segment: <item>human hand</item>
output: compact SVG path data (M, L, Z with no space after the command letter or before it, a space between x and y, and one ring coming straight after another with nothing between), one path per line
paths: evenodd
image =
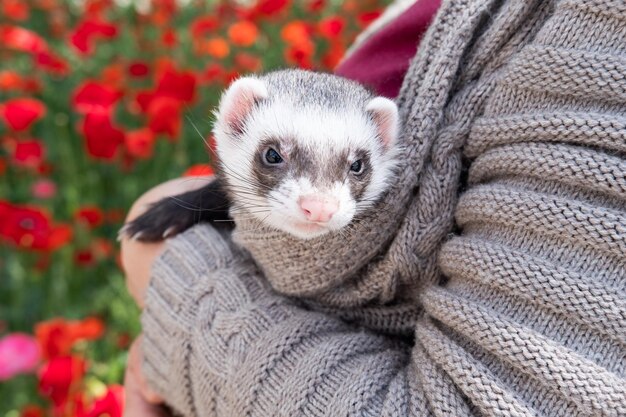
M150 389L144 378L141 370L142 356L141 344L143 339L141 335L133 342L129 351L127 366L124 380L125 398L124 417L171 417L169 413L161 406L163 399L157 394Z
M149 243L130 239L123 237L121 241L121 263L126 275L127 289L140 308L144 308L145 293L149 284L152 265L164 248L164 242ZM145 212L151 204L167 197L173 196L205 186L211 177L188 177L171 180L156 186L145 193L135 201L128 213L126 223L130 222Z

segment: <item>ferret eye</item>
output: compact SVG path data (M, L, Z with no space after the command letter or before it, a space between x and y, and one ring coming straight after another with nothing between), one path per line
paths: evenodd
M284 161L278 152L271 148L270 148L266 151L265 155L265 159L268 164L278 164Z
M361 160L356 160L358 161L353 162L350 167L350 171L354 173L355 174L361 174L363 171L363 164Z

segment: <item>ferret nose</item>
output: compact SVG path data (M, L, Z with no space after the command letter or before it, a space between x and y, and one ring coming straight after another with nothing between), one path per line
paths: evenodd
M299 204L308 221L316 222L328 222L337 211L339 207L339 202L335 199L317 195L309 195L300 197Z

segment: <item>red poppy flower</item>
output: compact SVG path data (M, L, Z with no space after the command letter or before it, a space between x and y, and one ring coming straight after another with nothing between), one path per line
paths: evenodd
M228 42L224 39L220 37L215 37L202 42L200 46L200 51L214 58L218 59L222 59L226 57L230 54L230 48Z
M223 84L225 85L229 85L234 81L240 77L241 75L238 71L234 70L232 70L225 73L223 79Z
M147 112L151 102L153 99L155 94L151 91L141 91L137 93L135 97L135 101L140 111L144 113Z
M57 318L38 323L35 327L35 334L44 358L51 359L64 356L69 355L74 344L81 340L95 340L101 337L104 333L105 325L100 319L93 317L78 321L69 321L61 318Z
M85 14L90 15L96 17L101 15L109 9L113 3L111 0L87 0L85 6Z
M48 51L48 46L45 40L34 32L24 28L15 26L4 26L0 25L0 43L6 48L13 49L34 54Z
M78 24L71 36L71 44L80 52L87 55L93 51L95 39L100 38L114 38L117 34L117 27L110 23L99 20L94 18L94 19L85 20Z
M152 3L151 18L155 25L161 26L171 21L175 14L177 10L177 5L176 0L160 0L158 1L153 1Z
M125 78L125 71L123 65L119 63L113 63L102 69L101 76L101 84L108 86L111 88L123 85Z
M155 134L163 133L168 135L172 138L176 138L179 134L181 123L181 109L183 104L192 102L195 96L196 76L191 72L177 70L168 64L164 67L154 92L146 91L137 94L136 100L142 111L148 115L148 128ZM151 148L152 138L144 131L136 131L127 142L129 152L135 156L140 157L147 155Z
M8 91L17 90L21 89L23 85L23 81L22 76L18 73L14 71L4 70L6 71L0 71L0 91Z
M339 63L345 54L346 50L344 46L341 42L333 42L322 58L322 62L324 66L330 70L333 70Z
M148 75L150 70L149 66L145 63L140 61L135 61L128 66L128 72L132 77L141 78L142 78Z
M253 23L249 21L243 20L231 25L228 30L228 35L231 41L235 45L247 47L252 45L256 42L259 32L257 26Z
M77 265L85 267L92 266L97 262L110 257L113 253L113 245L107 239L98 238L93 240L89 247L75 251L74 254L74 261Z
M72 103L75 110L82 113L86 113L98 111L110 112L114 104L122 97L122 93L108 85L91 80L87 80L76 89L74 94Z
M193 38L199 38L207 34L212 32L219 27L219 23L215 16L211 15L197 17L192 23L190 29Z
M257 0L256 4L252 8L244 10L242 14L250 18L256 19L266 17L276 16L288 7L290 3L290 0Z
M334 39L338 37L344 29L345 25L345 21L342 17L338 16L331 16L326 18L325 18L318 23L318 30L321 35L329 39Z
M56 56L48 52L40 52L35 55L35 64L40 68L51 73L58 75L66 75L69 71L69 67L67 63L63 60Z
M285 50L285 57L286 61L301 68L306 69L311 69L313 66L311 59L313 55L314 51L314 45L311 43L303 43L290 46Z
M42 85L40 81L38 79L34 78L26 78L25 80L24 78L23 90L24 92L34 94L39 93L42 89Z
M118 385L112 385L107 388L106 393L102 396L95 400L91 408L85 417L99 417L103 416L114 417L122 417L124 406L124 390L122 386Z
M176 71L176 62L171 58L167 56L160 56L155 59L154 64L156 77L154 78L160 79L165 72L170 71Z
M326 0L309 0L306 7L307 11L315 13L320 11L324 8L326 4Z
M175 30L171 28L167 28L163 33L161 37L161 41L164 46L168 48L172 48L177 45L178 40L177 37L176 32Z
M108 240L104 238L95 238L91 244L92 251L94 255L97 259L104 259L110 257L114 252L114 245Z
M160 107L164 104L159 103L159 99L170 99L179 103L192 103L195 97L196 77L192 72L184 71L178 71L168 65L162 72L160 76L154 91L143 91L137 94L136 99L137 103L142 111L146 113L154 113L159 111L154 107ZM157 102L157 106L153 106L153 102Z
M92 228L98 227L103 223L104 219L104 215L102 211L99 207L95 206L83 206L74 213L74 218L78 221L82 222Z
M37 168L37 173L41 175L50 175L54 170L54 169L53 165L46 161L42 161L42 162Z
M283 10L289 5L290 1L288 0L258 0L256 7L256 11L261 14L269 16L279 13Z
M194 100L196 81L196 77L192 72L184 71L177 71L171 67L165 71L161 76L158 82L155 94L156 97L165 97L175 99L185 103L190 103Z
M12 163L18 166L33 168L38 167L43 161L45 150L43 143L41 141L32 139L33 140L23 140L15 141L13 145L12 159Z
M162 133L167 135L173 139L178 137L181 125L181 118L180 114L181 106L181 102L172 98L164 97L160 97L152 100L148 110L148 114L149 120L148 125L151 131L157 134Z
M87 366L86 362L81 358L74 356L62 356L52 359L42 367L39 373L39 390L41 394L51 400L56 410L56 415L60 415L64 407L71 398L72 394L76 391L78 385L85 374Z
M40 407L36 405L27 405L22 409L20 413L20 417L45 417L45 411Z
M299 20L295 20L286 24L281 30L281 38L287 43L291 45L295 45L299 44L308 43L311 41L311 27L305 22Z
M200 75L200 81L208 83L212 83L223 79L223 74L224 76L225 71L224 67L218 63L210 63Z
M0 113L7 124L15 131L22 131L28 129L33 122L45 115L46 111L46 108L42 102L38 100L30 98L17 98L5 102L4 105L0 106Z
M382 14L382 10L376 10L374 11L364 12L360 14L357 16L357 20L360 24L363 27L367 26L375 20Z
M29 8L27 4L20 0L4 0L1 4L2 15L3 15L13 20L20 21L26 20L29 16Z
M182 175L183 177L194 176L210 176L214 175L214 170L210 165L204 164L197 164L188 168Z
M289 23L284 26L281 31L281 37L288 45L285 51L285 58L288 63L307 69L312 68L312 64L311 59L315 51L315 45L311 38L312 28L305 22L296 20Z
M94 157L107 160L113 159L116 155L119 148L125 141L125 135L123 131L113 125L110 114L103 112L91 112L86 115L83 124L83 131L86 141L87 152Z
M234 59L235 64L238 70L242 72L259 72L262 68L262 62L260 58L251 54L241 52L236 55Z
M153 131L145 128L126 133L125 141L126 147L128 154L134 157L143 159L148 158L152 155L153 147L156 139Z
M74 260L75 264L79 266L86 267L91 266L95 264L95 257L93 253L90 248L78 250L74 253Z
M70 241L72 237L72 231L67 225L56 225L52 223L48 214L41 209L15 205L5 201L0 201L0 238L20 248L41 251L51 251L57 249Z

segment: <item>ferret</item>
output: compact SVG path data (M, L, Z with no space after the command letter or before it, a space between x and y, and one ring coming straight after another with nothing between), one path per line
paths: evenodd
M142 215L122 228L121 233L142 241L157 241L181 232L198 222L230 220L229 210L245 213L268 227L280 230L302 239L310 239L341 230L357 216L373 208L391 183L397 166L398 152L399 119L397 106L392 100L375 95L356 82L332 75L301 70L282 70L259 76L248 76L235 80L223 94L218 107L213 131L218 162L217 178L205 187L157 202Z

